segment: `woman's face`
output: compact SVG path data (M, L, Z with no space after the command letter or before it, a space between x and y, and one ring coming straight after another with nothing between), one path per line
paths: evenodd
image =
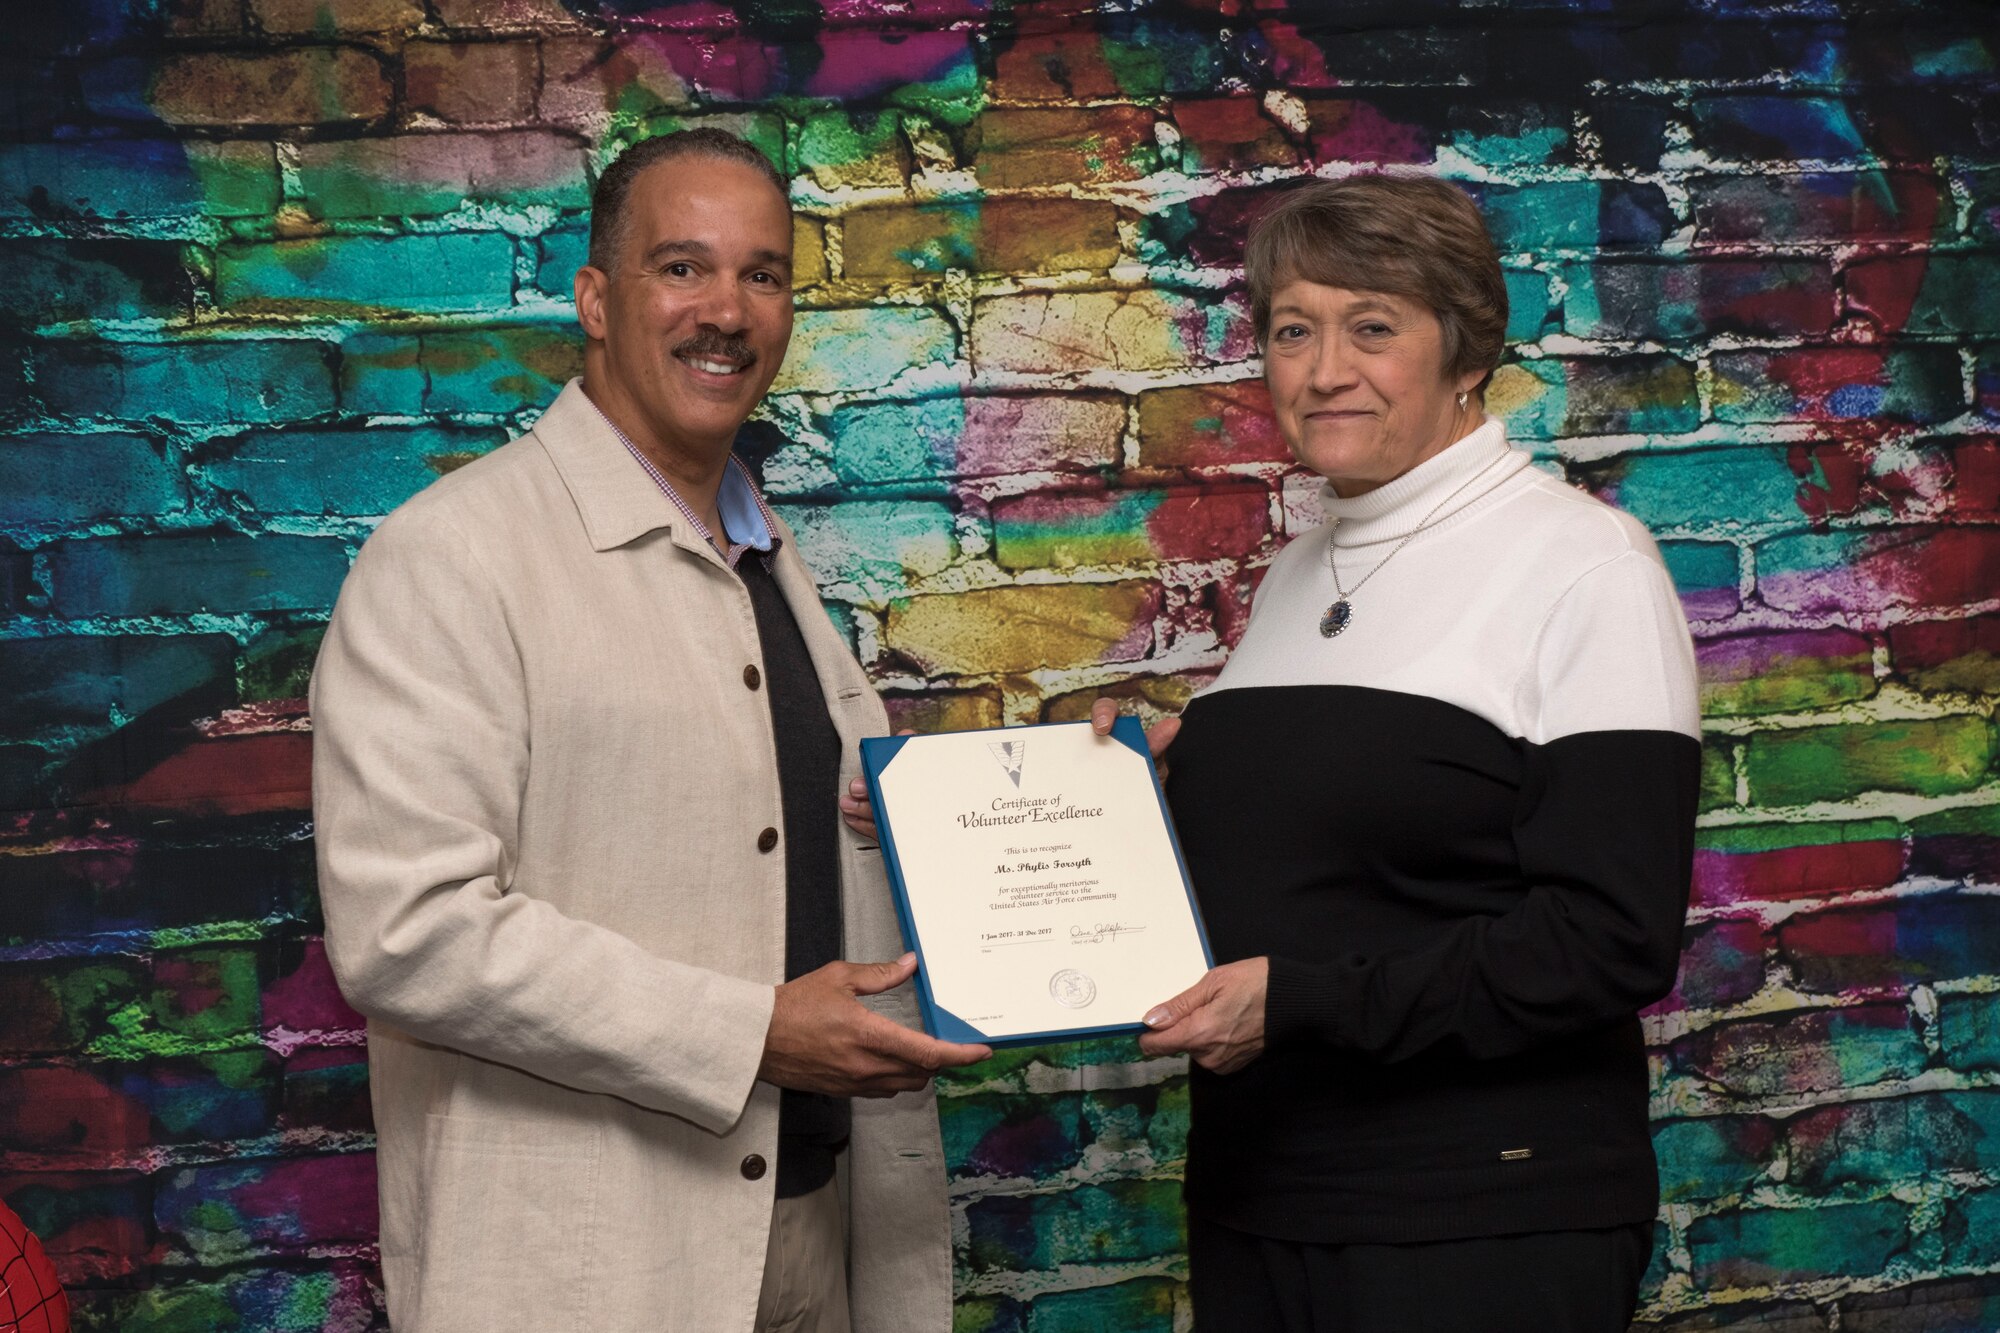
M1459 408L1456 395L1473 388L1483 376L1471 371L1453 380L1445 376L1441 322L1425 304L1407 297L1378 292L1347 290L1296 279L1280 288L1272 299L1264 368L1281 434L1298 461L1330 481L1341 497L1357 496L1396 478L1436 454L1477 426L1483 415L1477 401Z

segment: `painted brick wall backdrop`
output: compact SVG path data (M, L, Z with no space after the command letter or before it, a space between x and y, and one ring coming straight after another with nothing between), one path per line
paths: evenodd
M568 296L592 173L618 145L683 124L722 124L751 136L793 179L801 314L791 359L766 414L794 440L760 461L843 626L903 722L924 729L1078 717L1100 691L1170 712L1219 667L1272 552L1314 520L1314 485L1287 464L1260 388L1237 269L1244 222L1287 179L1396 163L1450 175L1482 199L1508 268L1514 344L1491 404L1551 467L1636 514L1659 534L1698 635L1709 724L1697 886L1679 991L1649 1016L1664 1204L1644 1326L1889 1332L2000 1329L2000 186L1995 10L1901 0L1358 0L1336 7L1207 0L82 0L16 7L0 65L0 787L0 1195L49 1243L88 1330L379 1329L364 1035L327 974L312 883L304 680L352 553L385 510L526 423L580 362ZM1177 1178L1187 1130L1184 1066L1115 1042L1007 1054L944 1082L962 1332L1186 1328ZM523 1255L524 1303L544 1279Z

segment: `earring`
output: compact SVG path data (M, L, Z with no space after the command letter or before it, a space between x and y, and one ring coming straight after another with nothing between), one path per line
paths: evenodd
M1457 405L1460 410L1464 410L1467 406L1469 394L1465 391L1462 391L1457 394Z

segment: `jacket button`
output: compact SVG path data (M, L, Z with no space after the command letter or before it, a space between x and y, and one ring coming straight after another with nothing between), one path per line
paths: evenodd
M740 1169L742 1176L747 1180L755 1181L763 1177L767 1169L767 1164L765 1158L758 1154L753 1153L745 1157L741 1162Z
M757 846L760 852L768 853L775 848L779 840L779 834L775 828L767 827L758 835Z
M761 675L755 664L745 666L742 675L745 686L754 691L759 688L761 681Z

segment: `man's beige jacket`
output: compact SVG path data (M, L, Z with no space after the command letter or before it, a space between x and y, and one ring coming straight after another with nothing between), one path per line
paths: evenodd
M785 855L759 838L783 826L773 730L749 593L624 448L573 380L528 434L445 477L392 514L365 545L342 591L313 679L315 821L328 950L343 993L367 1017L380 1181L382 1263L397 1333L591 1330L595 1333L746 1333L753 1325L772 1209L775 1163L779 1089L755 1079L785 952ZM851 1305L856 1333L921 1333L950 1327L949 1219L934 1092L856 1102L842 1183L849 1222ZM775 578L801 627L843 747L842 784L858 770L857 740L886 732L883 707L826 614L785 530ZM903 947L877 849L842 826L844 957L887 961ZM915 1004L907 988L863 1002L915 1027Z

